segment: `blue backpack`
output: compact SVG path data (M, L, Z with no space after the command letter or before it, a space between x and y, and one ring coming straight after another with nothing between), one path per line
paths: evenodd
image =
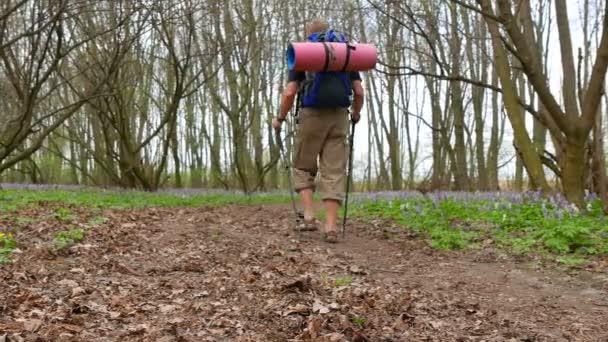
M350 106L351 100L352 84L349 72L341 72L326 71L322 72L306 72L306 79L302 84L300 88L301 104L305 107L327 108L346 107ZM329 30L324 32L317 32L313 33L308 37L308 41L313 42L338 42L347 43L346 35L333 30ZM332 54L328 51L328 64Z

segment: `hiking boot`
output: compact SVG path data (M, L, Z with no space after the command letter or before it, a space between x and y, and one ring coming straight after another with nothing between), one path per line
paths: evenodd
M304 218L297 226L297 230L302 231L314 231L318 230L318 224L316 220L314 219L310 220L306 220Z
M328 230L323 233L323 238L325 242L330 243L337 243L338 241L338 234L337 230Z

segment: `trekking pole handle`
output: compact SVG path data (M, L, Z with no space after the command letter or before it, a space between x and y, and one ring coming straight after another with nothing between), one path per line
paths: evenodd
M284 149L283 143L281 139L281 129L279 128L275 128L275 135L276 143L279 148L279 149L282 153Z

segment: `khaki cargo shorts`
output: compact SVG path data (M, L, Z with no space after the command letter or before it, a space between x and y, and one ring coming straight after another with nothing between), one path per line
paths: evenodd
M343 202L346 180L347 138L349 123L347 108L316 109L310 108L303 108L299 114L299 122L296 133L293 160L293 173L295 190L311 189L316 190L315 179L319 171L319 186L322 199L331 199Z

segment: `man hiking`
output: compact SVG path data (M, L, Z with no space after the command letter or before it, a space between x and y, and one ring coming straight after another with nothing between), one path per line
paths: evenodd
M312 73L290 71L287 84L282 94L280 112L277 118L273 119L272 124L275 129L280 130L282 122L286 120L287 116L293 105L296 96L299 92L301 110L298 114L298 125L296 133L292 164L295 191L299 194L304 211L304 221L298 229L307 230L317 230L313 206L313 194L316 190L315 179L318 170L320 175L319 186L326 213L323 235L325 242L336 243L338 239L337 219L339 209L343 201L346 182L346 161L347 149L346 142L349 126L348 109L351 105L351 91L353 95L351 121L356 124L359 120L364 100L364 93L359 72L335 72L311 74ZM328 22L319 18L306 25L306 37L318 37L329 32ZM322 77L318 79L311 79L311 77Z

